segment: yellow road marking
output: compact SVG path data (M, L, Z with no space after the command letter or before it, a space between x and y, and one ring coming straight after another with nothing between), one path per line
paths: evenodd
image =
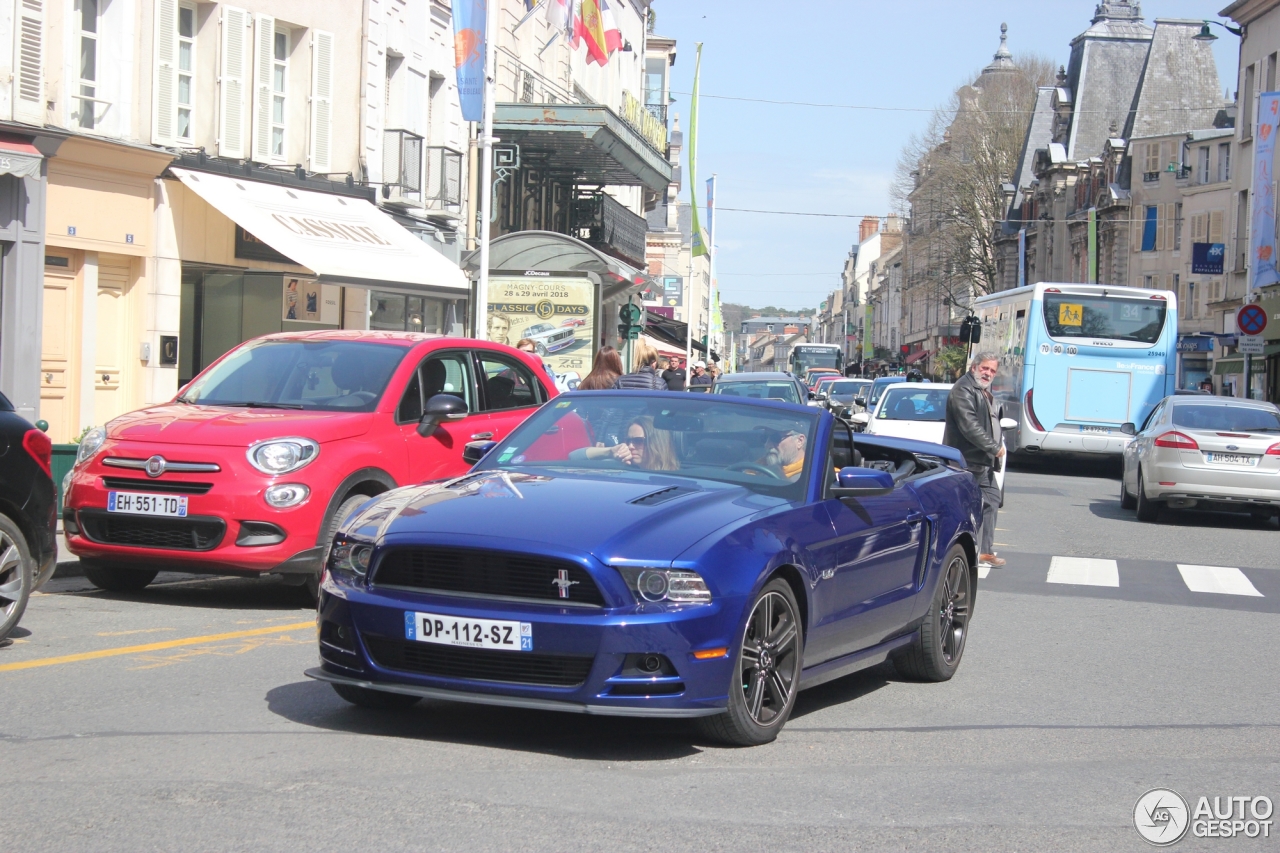
M5 672L99 659L103 658L156 651L203 643L217 642L289 631L293 630L314 629L315 622L309 621L285 625L179 639L155 643L100 650L69 655L4 664L0 664L0 672Z
M154 628L150 629L139 629L126 631L110 632L99 632L95 636L104 637L123 636L137 634L152 633L177 630L173 628Z

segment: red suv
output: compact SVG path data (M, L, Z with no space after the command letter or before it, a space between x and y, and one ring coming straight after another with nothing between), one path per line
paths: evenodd
M484 341L394 332L326 331L269 335L239 345L202 372L171 402L124 415L85 435L67 485L63 520L68 548L80 557L87 579L113 592L139 590L161 570L252 576L274 574L315 591L326 547L340 521L367 498L400 485L460 475L476 461L467 444L500 440L557 391L538 359L507 346Z

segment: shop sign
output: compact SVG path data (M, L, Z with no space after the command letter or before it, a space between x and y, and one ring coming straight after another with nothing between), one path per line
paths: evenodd
M1208 336L1185 336L1179 338L1176 345L1176 350L1183 353L1200 352L1212 352L1214 348L1215 338Z
M334 285L321 285L317 280L285 275L283 284L282 320L313 323L335 326L340 325L340 298L341 288Z
M488 315L486 336L488 340L513 346L524 338L534 341L542 358L556 374L576 372L583 377L590 370L593 356L595 287L589 278L556 273L533 276L515 275L491 275L488 287Z
M672 308L683 306L684 279L680 276L663 276L662 279L664 290L663 305Z
M1193 255L1192 260L1192 274L1223 275L1224 267L1225 247L1224 243L1201 243L1197 242L1192 244Z
M297 265L294 261L281 253L266 243L260 240L240 226L235 224L234 230L235 242L234 253L237 258L268 261Z
M622 117L624 121L635 129L659 152L665 152L667 147L667 129L664 123L655 116L629 91L623 89L622 96Z

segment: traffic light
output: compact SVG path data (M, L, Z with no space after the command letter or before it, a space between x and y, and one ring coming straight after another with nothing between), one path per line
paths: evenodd
M642 320L644 310L641 306L630 303L621 306L619 312L620 321L619 332L622 338L628 340L637 340L644 327Z

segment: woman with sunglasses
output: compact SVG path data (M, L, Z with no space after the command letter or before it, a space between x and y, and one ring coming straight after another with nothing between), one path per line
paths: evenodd
M571 452L568 458L575 460L612 459L626 466L659 471L671 471L680 469L672 443L670 431L655 429L652 416L643 416L635 419L629 424L623 441L611 447L592 447L580 448Z

